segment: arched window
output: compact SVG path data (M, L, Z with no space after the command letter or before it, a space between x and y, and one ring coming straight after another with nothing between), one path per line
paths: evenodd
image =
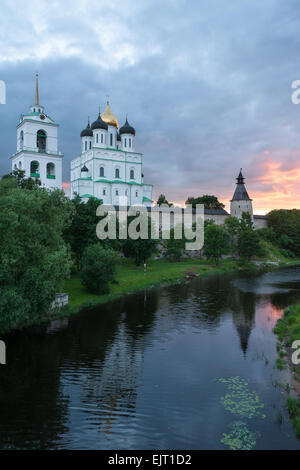
M85 141L85 152L87 149L87 141Z
M98 134L97 132L96 137L96 143L98 143L98 138L99 140Z
M134 179L134 170L130 170L130 179Z
M39 173L39 163L36 161L32 161L30 165L30 170L31 176L35 176L39 177L40 176Z
M129 138L129 148L131 148L131 138Z
M22 169L22 163L23 162L19 161L19 169Z
M113 146L113 135L111 132L110 137L110 146Z
M101 166L100 169L100 177L104 177L104 167Z
M47 178L54 179L55 179L55 167L54 163L50 162L48 162L46 168L46 172Z
M103 133L101 133L101 144L103 144Z
M116 168L115 171L115 178L120 178L120 172L119 168Z
M39 152L45 152L46 150L46 135L45 131L41 130L40 129L37 133L37 147Z
M14 170L15 170L19 169L17 168L17 164L14 164Z
M136 197L138 197L138 191L136 191Z
M125 149L127 146L127 140L125 137L124 142Z
M120 190L116 189L115 194L117 197L119 195L119 191Z
M21 151L23 148L24 140L24 136L23 129L20 134L20 147Z
M90 141L89 145L89 149L93 148L92 147L92 142Z
M103 194L105 197L106 193L106 188L103 188Z

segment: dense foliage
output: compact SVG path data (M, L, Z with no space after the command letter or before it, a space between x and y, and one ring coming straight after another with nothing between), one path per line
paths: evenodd
M205 226L204 237L204 253L207 258L213 260L218 265L221 256L229 253L229 236L224 228L213 223L210 223Z
M286 250L286 254L289 255L300 256L300 210L296 209L288 210L280 209L282 210L275 210L271 211L268 215L268 226L272 231L273 237L273 241L284 250Z
M197 204L203 204L205 209L224 209L225 205L219 201L217 197L213 195L202 195L204 196L196 197L188 197L188 198L185 203L187 204L191 204L193 208L195 208Z
M72 210L69 202L62 191L57 190L49 192L36 186L29 189L20 187L16 178L3 178L0 182L0 282L1 289L0 304L0 327L12 328L26 324L38 319L48 312L57 292L61 291L62 283L69 274L70 259L68 249L62 238L62 231L67 225Z
M96 294L105 294L109 293L109 285L115 278L117 255L115 251L109 248L105 249L99 243L87 246L83 252L82 261L82 267L80 273L81 280L86 290L91 293Z

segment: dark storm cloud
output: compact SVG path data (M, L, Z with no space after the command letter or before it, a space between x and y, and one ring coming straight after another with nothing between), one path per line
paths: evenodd
M155 195L163 191L170 200L185 200L187 196L213 192L223 198L231 197L235 177L240 167L244 168L249 184L253 183L258 191L265 191L263 184L256 180L262 172L264 159L270 158L263 151L276 151L281 159L280 149L299 148L299 119L300 107L291 104L291 81L300 78L299 51L300 4L296 1L283 2L279 0L249 1L144 1L138 4L126 0L120 9L118 2L67 2L64 7L52 5L47 9L42 2L28 2L38 9L31 9L23 21L18 17L13 20L20 29L17 41L10 32L5 33L13 24L2 19L2 45L0 49L0 78L7 82L7 105L0 105L0 173L8 172L10 168L9 156L16 150L15 128L19 114L26 112L33 99L34 72L39 69L41 102L45 105L47 113L60 124L60 149L64 154L64 181L69 180L69 163L80 151L80 131L86 124L88 114L92 120L96 118L99 104L104 108L106 95L110 94L111 108L122 124L127 113L137 132L136 148L143 152L145 180L154 184Z

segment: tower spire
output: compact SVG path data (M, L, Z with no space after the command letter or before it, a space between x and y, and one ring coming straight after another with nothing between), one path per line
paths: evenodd
M39 105L39 95L38 80L38 73L36 73L36 83L35 98L35 105Z

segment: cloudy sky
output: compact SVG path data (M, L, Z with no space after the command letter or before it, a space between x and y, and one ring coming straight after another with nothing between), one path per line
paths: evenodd
M114 0L14 1L2 0L0 23L0 78L7 84L7 104L0 106L0 175L10 171L10 156L16 149L16 126L20 114L26 112L34 99L34 74L40 72L40 100L49 115L59 123L60 150L64 153L64 181L69 181L69 161L80 153L80 132L86 124L88 114L93 121L97 116L99 104L104 108L107 93L113 110L122 125L126 112L137 133L136 148L144 153L145 182L154 183L154 197L164 192L169 200L182 204L189 195L216 194L227 206L235 185L234 179L242 166L248 191L253 199L255 213L263 213L273 208L300 207L300 105L291 104L292 82L300 78L300 0Z

